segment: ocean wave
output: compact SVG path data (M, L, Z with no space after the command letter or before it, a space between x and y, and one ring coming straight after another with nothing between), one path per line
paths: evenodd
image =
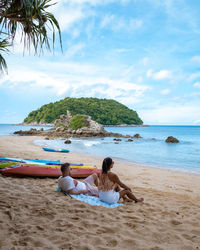
M97 141L84 141L83 143L86 147L90 147L95 146L99 144L101 144L101 142Z

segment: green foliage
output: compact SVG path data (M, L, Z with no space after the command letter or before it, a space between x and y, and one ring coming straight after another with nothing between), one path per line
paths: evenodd
M69 127L70 128L76 130L80 128L81 128L85 127L86 123L85 125L85 119L86 115L82 115L78 114L74 116L73 117L70 122Z
M10 45L7 39L3 39L3 41L0 37L0 52L5 52L3 53L7 52L6 53L9 51L8 48ZM1 53L0 54L0 73L8 72L7 71L7 66L6 62Z
M1 33L0 42L0 48L4 53L6 47L11 46L16 34L21 34L21 42L23 42L24 48L29 51L32 46L36 54L42 53L45 46L49 51L51 49L50 38L48 32L49 30L52 34L52 46L54 48L56 29L58 32L60 43L62 49L61 34L59 25L52 13L45 11L55 4L50 0L0 0L0 35ZM5 60L0 53L0 68L1 72L6 71L7 67Z
M56 124L56 127L61 127L66 128L66 126L61 122L60 122Z
M69 110L73 116L77 114L87 115L91 116L92 120L104 125L108 125L131 124L143 124L143 121L139 117L136 111L130 109L124 105L114 100L109 99L87 98L70 98L68 97L60 101L54 103L50 103L42 106L37 110L30 112L27 118L23 121L29 123L37 121L37 122L52 123L57 119L63 114L66 114L67 110Z

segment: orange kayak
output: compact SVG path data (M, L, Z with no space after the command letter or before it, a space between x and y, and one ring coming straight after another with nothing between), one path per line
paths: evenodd
M1 174L2 174L6 176L23 176L42 177L58 177L62 175L60 169L61 168L54 168L46 166L42 166L30 165L13 165L15 166L8 167L0 170ZM97 173L98 175L101 173L101 169L86 169L82 168L78 169L73 168L72 170L71 168L71 176L75 178L85 178L94 173Z

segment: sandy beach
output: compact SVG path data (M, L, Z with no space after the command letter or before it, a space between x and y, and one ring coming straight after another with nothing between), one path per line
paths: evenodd
M200 249L200 175L171 171L162 169L131 164L114 159L115 164L113 169L120 177L123 182L130 186L136 195L145 199L143 204L129 203L114 209L109 208L93 206L87 204L65 196L56 190L58 180L47 178L42 179L34 178L15 178L0 176L0 249L71 249L121 249L145 249L158 250L162 249L179 250ZM22 158L33 158L53 160L59 160L66 162L83 163L87 165L95 165L100 169L103 157L95 157L71 152L67 154L46 152L32 142L40 137L30 137L26 136L20 137L12 136L8 137L0 137L0 156Z

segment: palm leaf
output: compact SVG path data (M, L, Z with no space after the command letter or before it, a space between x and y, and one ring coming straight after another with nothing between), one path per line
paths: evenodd
M8 47L10 46L9 42L5 39L4 40L0 40L0 51L8 53L9 51ZM1 53L0 54L0 72L2 73L7 72L7 65L5 60Z
M21 31L21 39L23 42L24 47L24 51L27 50L30 52L31 45L34 49L36 55L42 53L44 48L48 50L54 49L56 30L58 31L59 38L61 49L62 51L62 44L61 31L58 23L56 19L53 14L46 11L49 7L55 4L50 1L52 0L0 0L0 32L1 36L7 34L9 38L13 41L15 37L18 30ZM52 32L52 38L51 40L48 34Z

